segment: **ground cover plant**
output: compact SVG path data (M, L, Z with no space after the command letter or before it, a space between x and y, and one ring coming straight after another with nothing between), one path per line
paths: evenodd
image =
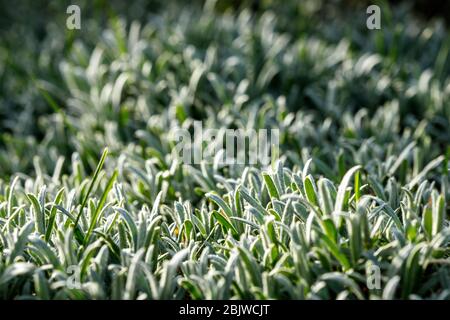
M59 14L39 29L30 18L27 26L19 22L1 30L0 58L0 299L450 299L449 157L450 123L450 36L444 23L417 21L408 8L383 6L383 29L367 31L365 10L351 16L319 1L264 2L258 10L225 8L212 1L187 6L180 3L158 4L148 12L139 0L131 13L110 11L107 17L83 16L81 31L64 29L65 8L55 5ZM201 121L205 128L279 129L280 149L270 165L224 165L217 161L188 165L174 155L173 134L180 128L192 130L194 121Z

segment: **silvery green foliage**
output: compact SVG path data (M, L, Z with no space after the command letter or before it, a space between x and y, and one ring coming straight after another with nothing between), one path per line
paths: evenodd
M371 33L365 30L349 33L338 23L318 29L302 22L294 28L269 9L259 16L247 10L220 15L209 2L201 9L166 10L141 23L112 18L103 30L83 19L83 32L97 41L78 39L64 53L55 45L35 55L33 86L27 85L28 105L5 94L29 79L17 77L2 83L1 111L0 194L0 298L55 299L366 299L421 298L446 299L450 298L448 158L450 103L448 32L437 25L411 28L407 22L400 22L400 29L385 23L382 30ZM267 167L211 164L185 165L174 158L172 133L179 128L191 129L197 119L209 128L280 129L280 158ZM305 22L308 6L301 4L290 14ZM368 284L373 268L380 270L379 289ZM49 41L62 35L50 27ZM30 111L31 99L44 110ZM0 54L10 49L2 45ZM23 125L13 126L19 118Z

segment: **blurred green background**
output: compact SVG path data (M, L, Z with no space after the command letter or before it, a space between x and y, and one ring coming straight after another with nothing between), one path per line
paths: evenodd
M29 150L27 146L43 140L47 131L49 119L44 116L55 112L54 105L66 108L68 96L60 70L60 62L68 60L83 65L82 54L92 51L96 47L106 27L115 31L121 17L129 24L134 20L158 26L162 17L166 16L175 21L184 7L190 12L201 11L205 1L195 0L189 2L164 0L146 1L140 0L128 2L113 0L46 1L42 0L9 2L1 0L0 41L0 148L20 145L22 150ZM237 14L246 8L258 17L272 11L276 17L273 27L278 33L288 35L291 41L305 42L310 38L336 47L344 38L354 58L361 54L379 54L383 59L384 71L390 83L383 92L375 92L368 87L345 88L343 95L346 109L351 111L364 107L372 112L391 99L400 99L400 109L419 119L427 117L429 97L406 97L408 86L414 86L416 80L427 76L426 70L433 70L433 78L445 87L450 69L448 54L450 39L446 25L449 17L449 1L367 1L345 0L281 1L225 0L216 2L214 9L217 14ZM276 76L268 89L271 94L288 96L288 106L291 110L300 105L306 108L317 109L318 101L324 99L327 83L335 76L340 76L337 69L334 74L318 74L316 79L313 75L292 72L285 77L287 82L281 87ZM366 28L366 6L375 3L382 7L382 31L371 31ZM81 31L71 31L66 28L66 7L71 4L78 4L81 9ZM448 141L447 120L432 120L432 129L436 134L437 143L443 145ZM37 81L61 85L50 88L52 101L37 87ZM60 144L60 154L70 155L75 147L68 144ZM191 41L201 49L208 43L202 43L194 35ZM295 91L295 81L304 86L305 90ZM402 117L402 122L406 123L410 117ZM359 83L366 84L369 76L364 80Z

